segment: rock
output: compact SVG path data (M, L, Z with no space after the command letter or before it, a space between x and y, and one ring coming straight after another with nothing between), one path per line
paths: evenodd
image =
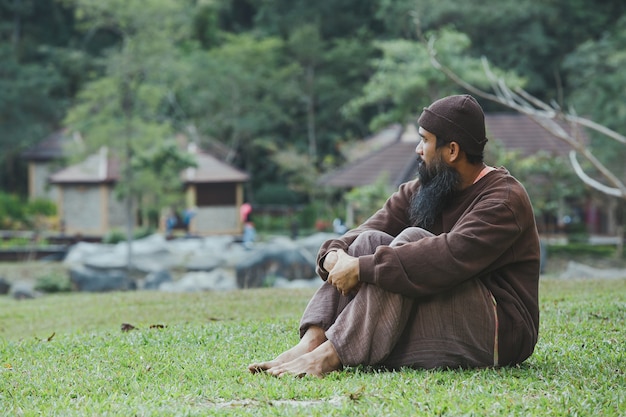
M324 281L317 276L313 278L309 279L298 279L290 281L284 278L279 277L274 281L273 288L288 288L292 289L311 288L315 289L320 287Z
M213 270L217 268L225 265L226 261L222 258L214 256L209 256L205 253L206 254L194 254L185 264L187 271L203 271L207 272Z
M165 282L159 286L159 290L169 292L189 292L212 291L220 291L233 290L238 288L234 274L227 270L221 268L208 272L190 272L184 275L180 280L173 282Z
M136 284L128 275L125 270L117 269L99 269L82 266L70 267L70 280L74 289L78 291L95 292L116 291L131 290L136 289Z
M18 300L33 299L39 296L39 293L36 292L31 284L22 282L17 282L12 285L10 290L10 294L14 299Z
M578 263L573 261L569 261L565 270L559 277L563 279L619 279L626 278L626 269L601 269Z
M75 288L81 291L104 291L161 287L174 289L184 284L171 282L164 276L162 271L170 271L175 268L185 269L190 272L217 272L211 279L227 274L230 279L236 270L236 279L234 283L226 279L226 288L245 288L269 286L278 278L284 278L288 281L305 280L315 277L315 257L322 243L338 235L326 233L318 233L295 241L285 237L276 237L267 242L257 242L251 250L247 250L232 236L191 237L169 240L158 233L132 242L132 257L133 269L149 275L144 276L126 277L128 242L121 242L115 245L80 242L70 248L64 263L71 267L70 276ZM201 284L190 279L189 285L212 289L222 286L217 281ZM139 280L135 285L133 279Z
M84 242L78 242L70 247L66 256L63 262L67 265L79 265L83 264L88 256L96 254L109 253L113 251L113 247L112 245Z
M159 250L150 254L133 254L132 262L134 269L145 273L156 272L167 269L171 269L179 265L179 264L175 256L170 252L166 250Z
M301 279L307 279L315 276L315 263L301 249L301 248L292 242L277 241L260 249L251 252L249 256L236 265L237 281L240 288L254 288L268 286L270 280L280 277L290 280Z
M126 268L127 264L127 258L126 254L122 255L118 254L113 251L102 251L104 252L90 254L84 257L82 264L83 265L88 268L101 270L108 269L122 269Z
M168 270L159 270L161 271L152 272L148 274L144 280L143 284L142 289L149 290L155 290L159 289L160 285L164 283L169 283L173 281L171 274Z
M5 295L9 293L11 286L11 285L5 278L1 278L0 276L0 295Z

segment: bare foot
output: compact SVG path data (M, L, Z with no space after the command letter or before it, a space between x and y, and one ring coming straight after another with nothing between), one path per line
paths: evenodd
M314 350L299 357L289 362L277 365L268 369L267 372L274 376L281 377L285 375L302 376L309 375L321 377L330 372L340 369L342 365L335 349L331 342L327 340Z
M292 361L305 354L311 352L327 340L324 332L322 328L315 326L311 326L306 332L298 344L277 356L274 360L265 362L255 363L248 366L248 370L253 373L262 372Z

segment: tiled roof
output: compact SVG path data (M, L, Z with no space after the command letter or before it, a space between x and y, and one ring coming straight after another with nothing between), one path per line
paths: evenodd
M350 161L344 166L321 177L318 183L322 185L344 188L356 187L374 183L382 174L388 175L390 185L396 186L415 177L417 169L415 149L419 139L416 135L410 134L406 137L393 141L385 140L375 137L366 140L356 145L369 150L366 155L354 161ZM567 155L571 147L566 143L554 137L529 117L525 115L516 113L491 113L486 115L487 137L491 140L499 140L507 150L519 150L522 156L528 156L543 150L555 155ZM380 132L388 139L389 129Z
M31 147L22 153L23 158L30 160L47 161L60 158L64 156L64 151L63 146L69 137L66 136L64 131L58 131L51 134L35 145Z
M400 138L397 136L401 133L398 127L395 132L395 140L380 144L380 138L376 136L367 140L364 146L371 148L372 143L377 144L374 150L358 159L350 162L340 169L326 174L318 180L319 185L346 188L366 185L374 183L384 175L387 176L389 184L394 187L414 177L417 171L417 163L415 149L419 141L415 128L408 128ZM389 133L387 129L382 132L386 138Z
M90 156L80 163L67 167L51 175L49 179L51 183L60 184L58 183L75 184L88 184L114 182L118 180L120 175L119 169L119 165L113 158L109 157L105 147L98 153Z
M67 167L50 176L50 183L56 183L89 184L111 182L117 181L120 177L120 169L116 159L108 156L108 152L104 149L99 153L90 156L80 163ZM198 167L185 170L181 174L181 178L186 183L244 182L248 179L248 175L206 153L195 153Z
M248 180L249 175L221 161L209 154L205 153L196 153L197 167L187 168L182 174L183 181L186 183L208 183L231 182L243 182Z
M557 156L566 156L571 149L570 145L555 137L529 117L525 115L516 113L488 113L486 116L487 138L501 141L506 150L516 150L520 152L523 157L529 156L541 150ZM566 125L560 124L566 131L570 131ZM586 136L582 136L583 141L587 141Z

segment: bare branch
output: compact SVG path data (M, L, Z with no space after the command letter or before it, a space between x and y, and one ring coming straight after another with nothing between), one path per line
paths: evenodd
M610 195L615 197L626 198L626 190L622 191L620 189L616 188L609 187L603 184L588 176L584 171L578 161L576 156L576 152L572 150L569 154L569 158L572 165L575 171L578 176L584 183L597 190L605 194Z
M444 65L438 60L434 43L434 38L426 39L418 29L418 35L426 47L433 67L440 70L451 80L469 92L477 96L503 105L528 116L552 135L570 145L573 149L570 154L570 161L578 177L586 184L607 195L621 198L626 200L626 185L595 157L589 149L578 137L566 131L557 121L561 120L570 124L572 132L578 132L578 126L584 126L626 145L626 137L592 121L578 116L571 111L566 114L556 102L551 106L518 87L514 91L510 89L504 80L493 73L486 58L482 58L485 73L489 80L495 95L482 90L467 82L449 68ZM576 157L577 152L590 162L599 173L611 186L607 186L592 178L584 172Z

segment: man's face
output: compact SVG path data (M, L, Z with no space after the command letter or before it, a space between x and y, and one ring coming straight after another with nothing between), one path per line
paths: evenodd
M420 127L419 129L419 133L421 140L416 148L416 152L418 161L418 176L422 185L426 185L431 182L437 174L453 169L447 165L443 159L442 154L442 148L437 149L436 144L436 136Z
M413 196L409 210L409 214L414 225L428 229L432 226L447 204L450 198L458 188L460 183L460 175L456 169L446 163L442 153L446 147L436 148L436 139L434 135L420 128L420 134L422 140L416 149L419 163L418 168L418 175L420 182L420 187L417 193Z
M436 136L432 133L420 127L419 128L418 133L421 139L420 143L417 146L415 151L419 158L427 164L431 161L438 152L436 145Z

